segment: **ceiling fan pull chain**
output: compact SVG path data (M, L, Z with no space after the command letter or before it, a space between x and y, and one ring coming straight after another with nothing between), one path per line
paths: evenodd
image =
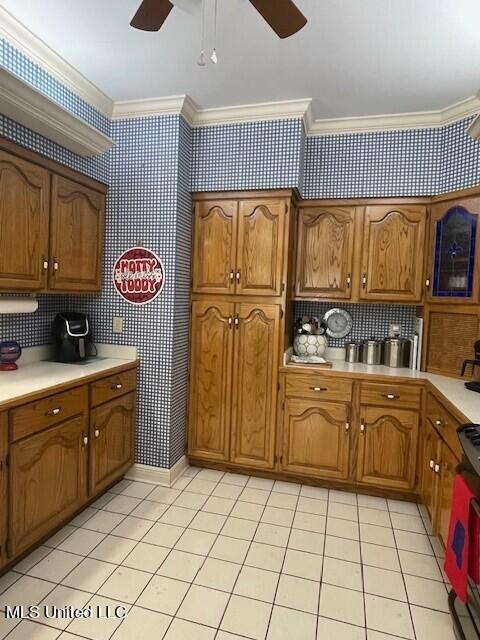
M214 18L213 41L213 48L212 53L210 59L213 64L217 64L218 60L216 49L217 26L217 18L218 0L214 0Z
M200 66L206 66L206 58L204 48L205 50L205 18L206 4L206 0L202 0L202 25L201 48L201 52L196 63Z

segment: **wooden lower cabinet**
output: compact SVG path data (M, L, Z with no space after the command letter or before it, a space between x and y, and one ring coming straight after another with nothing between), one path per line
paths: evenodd
M9 532L9 556L16 556L36 542L68 517L77 511L87 499L87 465L88 443L86 417L81 415L11 445L9 455L10 459L9 470L10 513Z
M411 490L415 487L418 432L419 428L419 414L415 411L386 407L361 406L361 417L357 469L357 481L362 483L386 488Z
M438 483L438 520L436 530L440 539L444 546L447 546L450 518L450 513L453 495L453 487L456 470L459 461L446 444L442 441L441 445L439 478Z
M349 417L350 413L350 406L344 403L324 402L301 398L287 398L285 402L284 415L282 461L281 465L283 471L311 477L339 479L347 479L349 471L350 433Z
M0 504L2 507L0 510L0 569L7 561L6 545L8 534L8 485L7 464L8 442L7 413L0 413Z
M135 404L135 393L133 392L110 401L92 410L90 414L90 468L89 491L91 496L96 494L105 488L121 475L133 464L134 448Z
M424 426L424 435L423 452L421 462L421 487L420 492L422 501L432 522L435 520L437 507L437 492L438 488L437 477L435 470L435 465L439 464L441 441L436 431L426 419Z

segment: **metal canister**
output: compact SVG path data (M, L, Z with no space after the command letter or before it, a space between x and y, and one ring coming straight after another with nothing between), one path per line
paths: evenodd
M386 338L384 342L383 358L383 362L386 366L393 367L408 367L409 365L411 341L405 338L396 338L392 337L390 338Z
M353 341L345 344L345 361L349 363L357 363L360 361L361 351L361 343Z
M383 341L372 338L363 341L362 348L362 363L372 365L377 365L381 364L382 358L382 351Z

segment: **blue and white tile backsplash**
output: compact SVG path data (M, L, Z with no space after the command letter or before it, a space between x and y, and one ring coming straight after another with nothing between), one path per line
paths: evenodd
M186 412L191 238L191 191L297 188L305 198L426 195L480 184L480 144L464 135L471 118L439 129L329 135L307 139L300 119L211 126L194 130L178 115L111 121L6 42L0 38L0 64L113 139L116 144L108 153L96 158L82 158L5 117L0 115L0 133L8 138L110 185L107 197L104 284L100 296L39 296L39 311L33 315L0 316L0 339L17 339L24 347L48 343L51 320L58 311L69 308L87 312L91 317L96 341L137 345L141 361L136 462L170 468L184 453ZM140 310L123 301L114 291L109 277L117 253L140 241L160 254L166 266L166 286L161 296ZM389 322L401 322L404 335L411 333L415 316L414 307L386 305L339 305L353 313L354 328L349 340L387 334ZM332 303L298 302L295 308L296 315L322 315ZM114 314L124 317L124 334L112 334L111 325ZM344 341L331 341L332 346L340 346Z

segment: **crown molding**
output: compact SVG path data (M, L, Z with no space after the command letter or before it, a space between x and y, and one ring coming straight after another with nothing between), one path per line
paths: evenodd
M4 8L0 6L0 35L10 42L10 43L80 97L107 117L111 116L114 101L106 95L82 74L27 28Z
M0 68L0 113L1 113L81 156L91 156L103 153L113 146L113 141L88 123L74 115L40 92L10 73L6 69Z
M126 101L119 101L114 103L112 113L112 119L116 120L123 119L169 115L182 115L189 124L193 127L198 108L188 95L184 95L166 97L151 99L145 99Z
M317 136L337 134L346 134L366 132L376 132L411 129L437 128L449 124L480 112L480 96L471 97L440 110L436 110L385 115L365 116L346 118L320 119L313 121L307 133L308 136Z

